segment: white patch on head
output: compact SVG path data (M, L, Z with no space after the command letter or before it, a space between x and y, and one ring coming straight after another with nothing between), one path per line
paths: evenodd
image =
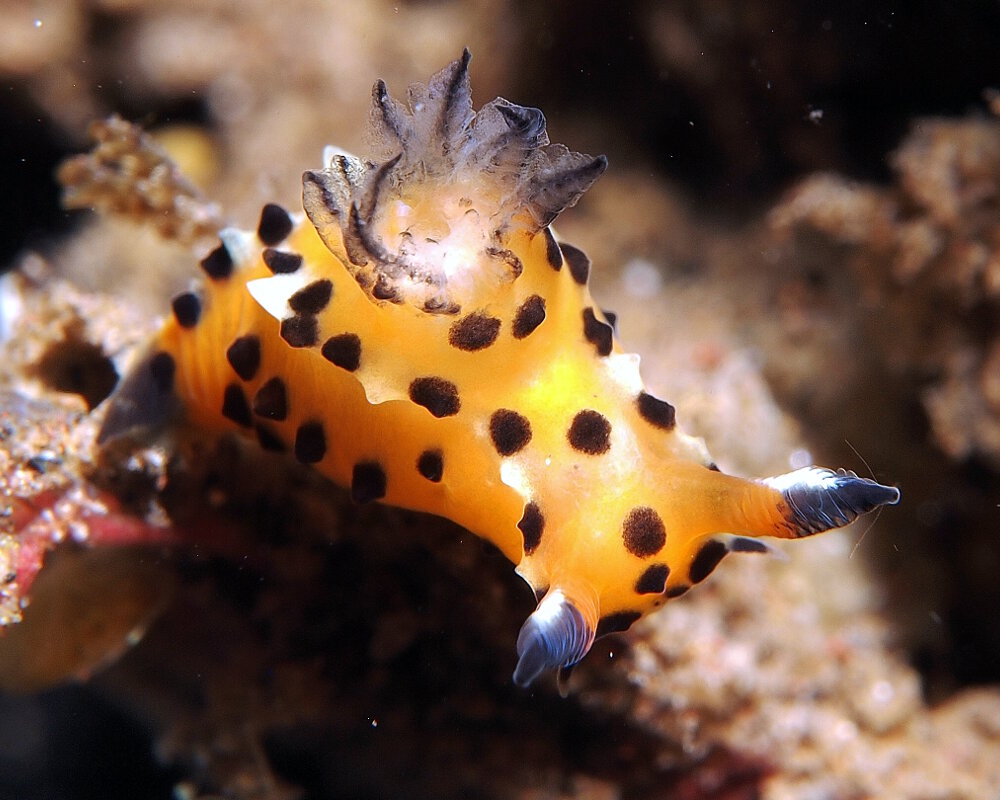
M300 269L297 273L279 274L270 277L253 280L246 284L247 290L257 303L269 314L276 319L281 320L293 316L288 304L289 298L311 281Z

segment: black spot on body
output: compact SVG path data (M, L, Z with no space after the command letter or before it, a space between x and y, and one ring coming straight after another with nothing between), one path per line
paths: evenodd
M420 455L417 461L417 467L418 471L423 477L432 482L440 482L443 476L443 453L439 450L427 450Z
M672 430L675 426L675 409L671 404L645 392L640 392L637 399L637 408L641 417L652 425L665 430Z
M600 619L597 626L595 634L595 638L599 638L609 634L626 631L643 615L639 612L633 611L625 611L608 615Z
M303 258L300 254L276 250L272 248L268 248L263 251L262 256L264 262L271 271L276 274L288 274L296 272L301 266L303 262Z
M328 279L319 279L307 285L293 294L288 301L289 306L296 314L311 315L319 314L328 305L333 293L333 283Z
M360 337L352 333L343 333L331 337L322 345L321 354L331 363L353 373L360 366L361 352L361 342Z
M525 507L522 517L516 526L521 530L523 538L525 555L530 555L535 551L540 543L544 529L545 520L538 505L534 502L529 502Z
M623 523L623 540L625 548L634 555L641 558L646 558L656 554L662 549L666 541L666 533L664 524L658 513L654 509L647 507L636 507L629 512Z
M461 406L457 386L453 383L438 377L423 377L412 380L409 389L409 396L411 401L428 409L433 416L440 418L457 414Z
M638 594L659 594L664 592L666 581L670 572L669 566L665 564L654 564L646 569L637 581L634 588Z
M148 367L157 391L163 394L169 393L172 389L176 370L176 364L174 359L168 352L158 352L153 356L149 362Z
M314 315L298 315L282 320L280 327L280 336L293 348L313 347L318 343L319 333L318 321Z
M592 410L583 410L576 414L567 433L568 441L575 450L591 455L597 455L605 453L610 449L610 440L611 426L609 421L599 412Z
M549 264L557 271L561 270L563 258L561 250L550 229L546 227L543 232L546 244L546 257Z
M285 452L287 449L282 439L274 432L265 426L258 424L256 428L257 439L261 447L265 450L273 452Z
M238 376L244 381L249 381L253 379L259 369L261 358L260 338L255 335L246 335L236 339L225 352L228 361Z
M177 322L182 328L189 329L194 327L199 321L202 309L201 299L193 292L185 292L175 297L172 302L172 309Z
M228 278L232 273L234 264L229 252L224 245L221 244L204 257L199 264L208 277L214 280L222 280Z
M613 332L611 327L597 318L593 309L589 307L583 310L584 337L594 345L599 356L607 356L612 352L613 342Z
M581 250L572 245L561 243L559 246L569 268L570 273L576 283L582 285L586 285L589 278L591 266L591 262L588 256Z
M616 324L618 316L615 312L606 309L602 309L602 313L606 319L608 323L612 327L613 331L616 331Z
M386 494L387 476L381 465L376 462L361 462L355 465L352 472L351 491L352 499L357 503L362 504L383 498Z
M224 417L244 427L250 427L252 423L250 408L245 395L241 387L236 383L227 385L224 391L222 407L221 411Z
M666 592L666 597L672 599L677 598L687 593L691 587L686 584L680 584L670 588Z
M728 549L724 542L716 540L709 540L700 548L691 565L689 572L689 579L695 585L707 578L727 553Z
M493 413L490 420L490 434L494 447L501 456L509 456L518 452L528 444L533 436L529 420L517 412L507 409L500 409Z
M292 219L286 210L279 205L270 203L263 206L257 230L258 237L263 244L269 246L277 245L289 235L293 226Z
M322 461L326 453L327 446L324 428L320 421L310 421L299 426L296 432L293 450L296 459L302 463L313 464Z
M514 338L519 340L527 337L544 321L546 314L546 306L544 298L536 294L527 298L516 311L512 326L512 334Z
M758 540L744 537L738 537L731 540L728 548L731 552L752 553L762 554L767 553L771 550L768 545Z
M286 386L282 379L274 377L263 384L256 393L253 399L253 412L258 416L278 421L286 420L288 411Z
M471 352L477 351L490 346L496 341L501 325L501 320L481 312L473 312L453 323L449 329L448 340L451 346L464 351Z

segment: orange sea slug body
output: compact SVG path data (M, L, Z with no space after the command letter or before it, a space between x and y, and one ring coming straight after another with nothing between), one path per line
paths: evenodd
M601 175L607 162L549 144L542 112L497 99L475 112L471 106L467 52L423 85L410 87L405 105L391 99L381 81L373 89L373 160L328 152L322 170L304 174L303 215L267 205L255 233L225 229L219 246L201 262L207 278L202 289L175 297L172 317L111 401L100 438L107 440L182 416L209 429L237 429L320 470L362 502L376 500L446 516L500 547L540 600L518 637L515 682L526 686L544 670L570 667L585 655L596 636L628 628L635 620L704 579L728 551L766 551L758 536L798 538L836 527L899 497L898 490L847 473L812 467L758 482L725 475L716 470L702 442L676 429L673 406L644 391L636 356L625 354L587 288L591 263L580 250L556 239L548 225Z

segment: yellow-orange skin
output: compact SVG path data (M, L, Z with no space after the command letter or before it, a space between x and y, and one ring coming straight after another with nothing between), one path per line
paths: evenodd
M279 335L279 321L252 297L246 284L272 275L260 257L264 246L254 237L249 257L225 280L206 280L199 323L186 330L171 318L158 335L153 349L170 353L176 362L175 389L192 424L215 430L242 429L221 414L225 386L238 383L250 399L266 381L278 375L288 387L288 419L261 422L289 444L303 421L323 421L327 441L326 456L314 466L339 485L350 486L353 467L360 462L379 462L387 476L385 503L445 516L498 546L537 593L558 586L594 629L599 618L622 612L646 613L665 602L666 593L637 594L636 581L652 563L669 565L668 590L690 584L688 570L700 547L715 533L790 537L781 493L763 484L713 472L702 443L676 430L660 429L639 416L635 399L641 388L637 357L625 355L615 339L611 355L601 357L584 335L581 314L589 307L603 320L586 287L575 282L568 268L554 269L548 259L546 235L512 224L503 234L503 245L521 258L523 274L498 286L475 308L503 321L497 341L484 349L468 353L448 343L455 315L427 313L406 303L372 300L346 268L347 255L336 246L337 230L324 230L324 242L308 220L301 220L279 249L303 255L306 275L333 281L333 299L319 315L320 342L345 331L359 335L362 345L361 366L353 374L326 361L318 347L292 348ZM667 535L663 550L643 559L625 549L622 529L627 513L637 507L651 507L662 517ZM438 419L407 396L412 379L423 376L440 377L457 385L462 407L456 415ZM491 413L502 408L515 410L530 421L533 438L520 452L506 458L498 454L488 430ZM610 450L591 456L571 447L566 430L581 409L595 409L611 423ZM249 333L260 337L262 362L253 380L242 382L224 356L232 341ZM546 318L534 332L520 340L513 338L511 322L519 305L536 293L545 299ZM526 557L518 524L529 500L537 503L546 519L539 547ZM422 451L441 450L445 469L440 483L427 480L415 468Z

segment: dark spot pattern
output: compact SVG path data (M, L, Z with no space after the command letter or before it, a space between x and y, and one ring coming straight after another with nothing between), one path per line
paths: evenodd
M300 289L289 298L288 303L293 312L302 315L317 315L328 305L333 293L333 283L328 279L318 279Z
M598 623L595 634L595 638L599 638L609 634L626 631L642 616L641 612L633 611L625 611L608 615L601 618Z
M198 322L200 318L202 307L201 301L197 294L193 292L185 292L175 297L172 302L172 307L173 313L177 322L182 328L189 329L193 328Z
M611 327L597 318L593 309L589 307L583 310L584 337L593 344L599 356L606 356L611 353L613 344L613 332Z
M602 309L602 313L613 330L614 331L616 330L616 326L618 315L614 312L606 309Z
M721 472L719 466L714 462L710 462L706 468L711 471L717 472Z
M771 550L768 545L758 540L744 537L738 537L732 539L727 548L732 552L763 554L767 553Z
M252 423L250 408L242 388L237 384L233 383L225 387L221 412L224 417L244 427L250 427Z
M293 225L292 219L286 210L278 204L269 203L263 206L257 230L258 237L265 246L275 246L285 239L291 232Z
M680 584L670 588L666 592L666 597L670 599L675 599L687 593L691 587L686 584Z
M157 391L163 394L169 393L172 389L176 370L176 364L174 359L168 352L158 352L153 356L149 362L148 367Z
M546 244L546 257L549 264L557 271L561 270L563 259L559 244L555 239L550 229L547 226L543 231Z
M524 554L531 555L540 544L544 529L545 519L538 505L534 502L529 502L525 507L522 517L516 526L522 531Z
M331 337L322 345L321 354L331 363L350 372L356 371L360 367L361 351L361 341L359 336L352 333L343 333Z
M669 566L665 564L654 564L646 569L637 581L634 588L637 594L659 594L665 591L665 584L670 572Z
M596 411L587 409L576 414L567 432L567 438L570 444L575 450L590 455L597 455L605 453L610 449L610 442L611 424L603 415Z
M299 426L296 432L293 448L293 452L297 460L306 464L312 464L320 462L325 457L327 446L325 433L322 423L318 421L308 421Z
M461 406L457 387L454 383L438 377L422 377L413 380L409 387L409 396L411 401L427 409L434 417L441 418L457 414Z
M647 507L636 507L627 514L623 524L623 540L625 548L632 554L641 558L646 558L656 554L662 549L666 541L666 533L664 524L661 518L654 509Z
M313 347L318 343L319 333L318 322L315 315L298 315L282 320L280 326L280 335L283 340L292 347L296 348Z
M232 273L234 265L229 252L224 245L220 244L205 257L201 260L200 265L207 276L213 280L223 280L228 278Z
M727 553L728 549L724 542L716 540L710 540L701 546L691 565L689 572L689 580L694 584L700 583L708 577Z
M645 392L640 392L637 399L637 408L640 415L643 419L656 427L666 430L672 430L675 426L675 409L671 404Z
M249 381L254 378L259 368L261 359L261 348L259 336L254 335L246 335L235 339L226 352L226 358L237 375L244 381Z
M262 252L262 257L267 267L275 274L288 274L296 272L301 266L303 262L303 257L299 254L267 248Z
M287 448L281 438L266 426L259 424L256 427L257 438L261 447L265 450L273 452L285 452Z
M512 326L512 334L515 339L524 339L529 335L544 321L546 314L546 309L545 299L536 294L527 298L516 311Z
M286 385L281 378L274 377L263 384L254 395L252 406L253 412L258 416L278 421L284 421L287 417L288 410Z
M572 245L564 243L560 243L560 248L568 266L571 275L576 283L582 285L586 285L589 278L591 267L591 262L588 256L580 249Z
M355 465L352 472L351 489L352 499L359 504L368 503L382 498L386 495L387 479L385 471L379 463L372 461L365 461Z
M490 420L490 434L494 447L501 456L509 456L518 452L528 444L533 436L529 420L517 412L507 409L500 409L493 413Z
M417 468L420 475L432 482L440 482L443 476L443 472L444 464L442 451L438 450L425 450L419 457L417 461Z
M453 323L449 329L448 340L451 346L463 351L474 352L490 346L496 341L501 327L501 321L482 312L473 312Z

